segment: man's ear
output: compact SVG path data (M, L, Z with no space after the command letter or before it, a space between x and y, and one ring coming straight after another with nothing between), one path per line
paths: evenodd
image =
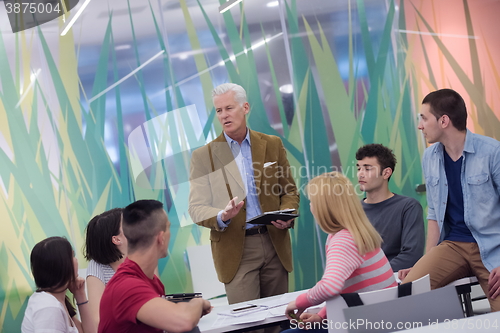
M249 113L250 109L250 106L248 102L246 102L243 104L244 112L245 115Z
M448 115L443 115L439 121L440 121L440 126L443 128L445 128L449 126L451 122L451 121Z
M163 245L164 241L165 241L164 236L165 231L160 231L157 235L157 240L158 244Z
M391 168L390 167L386 167L383 171L382 174L384 179L389 179L389 178L392 174L393 172Z

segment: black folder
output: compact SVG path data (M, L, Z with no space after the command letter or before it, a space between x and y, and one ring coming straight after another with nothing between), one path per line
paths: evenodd
M187 302L194 298L202 298L202 293L182 293L178 294L169 294L165 296L166 299L175 303L182 302Z
M291 219L295 218L299 216L299 214L291 213L295 211L296 210L294 209L285 209L287 210L266 212L262 214L252 218L245 222L247 223L271 225L271 221L281 220L283 221L287 221Z

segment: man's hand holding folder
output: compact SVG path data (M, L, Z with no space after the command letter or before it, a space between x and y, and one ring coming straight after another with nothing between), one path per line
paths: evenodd
M296 209L285 209L285 210L266 212L247 221L247 223L258 224L265 224L270 225L270 224L274 225L277 229L284 229L292 227L293 222L294 218L299 216L299 214L293 213Z

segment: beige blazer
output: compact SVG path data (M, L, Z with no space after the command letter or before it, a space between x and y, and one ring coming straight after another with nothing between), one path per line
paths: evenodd
M191 161L190 174L191 189L189 197L189 214L195 223L211 229L210 236L214 264L220 281L228 284L234 277L240 264L243 253L245 237L246 203L240 211L231 221L228 227L222 231L219 227L217 221L217 214L225 208L231 198L235 196L239 197L238 202L245 197L244 184L227 141L223 133L218 138L193 152ZM262 212L291 208L298 209L299 203L299 194L292 176L284 147L280 138L250 130L251 149L253 162L255 184ZM274 247L285 269L289 272L293 270L290 236L288 230L279 229L271 225L267 227Z

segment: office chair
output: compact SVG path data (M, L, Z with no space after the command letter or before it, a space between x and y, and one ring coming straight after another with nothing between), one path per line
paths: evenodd
M227 301L226 293L224 284L219 281L215 269L213 262L211 247L210 245L202 245L198 246L193 246L186 249L187 256L193 284L193 292L201 292L203 298L208 300L213 304L220 305L224 305L228 304Z
M345 310L350 309L348 304L357 294L362 304L362 308L369 305L379 306L378 303L391 301L397 299L400 294L407 294L416 295L428 292L430 291L430 281L429 274L423 277L410 283L394 287L373 291L361 293L352 293L344 296L340 295L331 299L326 301L328 325L329 333L338 332L347 333L350 329L341 323L347 323L346 319ZM458 300L455 292L455 299Z

